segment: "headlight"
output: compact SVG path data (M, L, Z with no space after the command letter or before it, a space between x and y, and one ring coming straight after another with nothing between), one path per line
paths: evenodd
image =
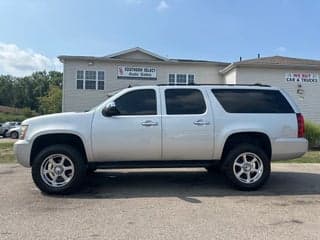
M28 125L21 125L20 135L20 139L23 140L25 138L28 127Z

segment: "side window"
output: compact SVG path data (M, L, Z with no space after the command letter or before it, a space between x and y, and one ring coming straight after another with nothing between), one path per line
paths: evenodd
M226 112L233 113L292 113L294 112L291 106L281 92L277 90L262 90L240 89L212 89L213 93Z
M115 101L116 106L121 115L155 115L157 114L156 93L154 90L150 89L146 89L144 90L137 90L129 92L121 96L117 99Z
M201 114L205 112L206 110L206 106L205 101L202 94L200 90L194 89L166 89L165 92L166 107L166 111L168 115L179 114Z

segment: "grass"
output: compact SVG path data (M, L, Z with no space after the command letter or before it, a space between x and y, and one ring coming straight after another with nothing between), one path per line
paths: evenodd
M0 143L0 164L3 163L15 163L16 161L15 157L13 153L13 143L11 142L4 142ZM320 151L310 151L300 158L289 160L281 161L277 161L273 163L320 163Z
M305 155L299 158L290 160L279 161L279 162L286 163L320 163L320 151L308 151Z
M26 116L21 114L16 114L8 113L0 112L0 122L3 123L7 121L20 121L20 122L26 119Z
M4 143L0 143L0 164L3 163L15 163L16 161L15 157L13 153L13 143L11 142L2 142Z

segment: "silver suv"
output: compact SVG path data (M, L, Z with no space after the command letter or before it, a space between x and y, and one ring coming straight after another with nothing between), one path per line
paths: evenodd
M201 85L179 86L162 85L126 88L88 112L52 114L28 119L22 123L20 138L14 145L14 150L19 163L26 167L32 167L32 176L35 183L43 192L57 194L70 192L80 186L88 171L99 169L163 167L203 167L210 171L217 168L224 172L232 185L241 190L255 190L264 184L270 176L270 160L282 160L300 157L306 152L308 143L304 136L304 119L297 106L283 90L268 86L228 85Z

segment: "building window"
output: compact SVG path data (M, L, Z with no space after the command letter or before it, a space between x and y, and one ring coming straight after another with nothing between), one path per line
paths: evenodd
M192 74L188 74L188 84L194 84L194 75Z
M104 79L105 79L104 75L104 71L86 71L80 70L78 71L77 72L77 89L83 89L100 90L104 90Z
M98 71L98 90L104 90L104 71Z
M85 89L96 89L96 71L85 71Z
M170 85L174 85L175 83L175 74L169 74L169 83Z
M186 74L177 74L176 77L176 84L179 84L177 85L181 84L186 85L187 83L187 81Z
M183 85L194 84L194 74L169 74L169 84L172 85Z
M82 71L77 71L77 89L83 89L84 77L84 72Z

